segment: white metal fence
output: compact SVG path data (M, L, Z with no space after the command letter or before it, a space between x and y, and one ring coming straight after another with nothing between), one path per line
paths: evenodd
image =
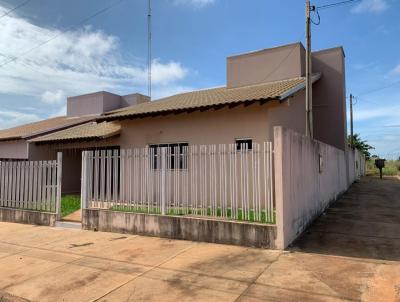
M57 160L47 161L6 161L0 162L0 207L33 210L60 213L61 199L61 172L62 154L58 152Z
M194 215L218 217L230 219L271 223L275 223L275 215L273 189L273 165L272 142L266 142L260 145L255 143L250 145L244 144L184 146L147 148L123 150L110 150L84 151L82 157L82 202L84 208L101 208L125 211L171 215Z

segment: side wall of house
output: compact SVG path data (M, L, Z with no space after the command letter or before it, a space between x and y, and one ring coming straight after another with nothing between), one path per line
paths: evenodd
M305 56L305 50L301 43L296 43L268 49L267 49L229 57L227 59L227 87L229 88L260 83L270 82L303 76L305 72L304 60Z
M345 63L343 49L340 47L336 48L313 52L312 57L312 67L314 72L321 72L323 77L313 85L313 110L314 132L314 138L318 140L343 150L345 150L347 129L346 118L346 98L345 75Z
M351 185L348 181L346 153L342 150L315 140L283 127L274 127L275 185L278 236L277 247L282 249L286 247L301 234L312 221L316 218L342 193ZM354 165L350 169L354 170Z
M26 141L24 140L15 140L11 141L4 141L0 142L0 159L28 159L28 145Z

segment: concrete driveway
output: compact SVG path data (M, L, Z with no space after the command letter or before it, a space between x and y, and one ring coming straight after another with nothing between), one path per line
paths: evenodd
M0 301L214 301L400 301L400 181L365 178L354 186L339 202L324 215L286 252L162 239L138 236L0 223Z

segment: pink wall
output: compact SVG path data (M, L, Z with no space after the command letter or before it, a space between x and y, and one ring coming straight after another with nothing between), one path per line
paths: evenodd
M20 140L4 141L0 142L0 159L28 159L28 145L25 140Z
M299 77L304 75L304 56L305 50L301 43L291 44L267 49L229 57L227 59L227 87L229 88L260 83Z
M345 151L323 143L282 127L275 127L274 131L275 195L278 237L275 245L281 249L285 248L303 232L312 221L320 215L338 195L345 191L361 172L356 172L354 160L359 154L352 150ZM363 165L362 157L357 160ZM323 164L320 169L320 158Z
M312 53L312 67L313 73L322 72L322 77L313 86L313 107L314 137L318 140L344 150L346 142L346 98L345 75L345 61L343 49L340 47L318 51ZM305 51L302 43L296 43L268 49L230 57L227 60L227 87L236 87L264 82L268 82L303 76L305 75L304 65L305 57Z
M345 60L343 50L341 47L313 52L313 59L312 63L314 71L322 72L322 76L320 80L313 85L313 107L314 129L314 137L319 140L343 150L345 149L347 129L346 102L345 71Z
M205 112L194 112L189 114L185 113L175 115L173 114L166 116L121 121L122 129L119 140L119 144L121 148L144 147L149 144L162 143L187 142L191 144L207 144L234 143L236 138L252 138L256 142L272 141L273 137L273 126L278 125L284 125L304 134L305 123L304 118L304 93L302 92L288 101L282 103L275 101L262 105L256 103L246 107L242 105L231 109L225 108L216 111L212 109Z
M124 96L120 96L115 94L103 91L72 97L68 97L67 104L67 116L77 116L99 114L121 108L149 101L149 97L136 93Z

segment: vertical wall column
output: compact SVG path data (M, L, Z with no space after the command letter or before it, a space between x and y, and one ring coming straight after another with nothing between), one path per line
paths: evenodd
M283 132L283 127L274 127L274 165L275 187L275 200L276 216L277 236L275 246L279 249L284 249L286 246L284 241L285 227L284 222L285 204L284 200L286 199L285 193L286 193L284 189L286 185L284 182L287 178L284 177L284 165Z

